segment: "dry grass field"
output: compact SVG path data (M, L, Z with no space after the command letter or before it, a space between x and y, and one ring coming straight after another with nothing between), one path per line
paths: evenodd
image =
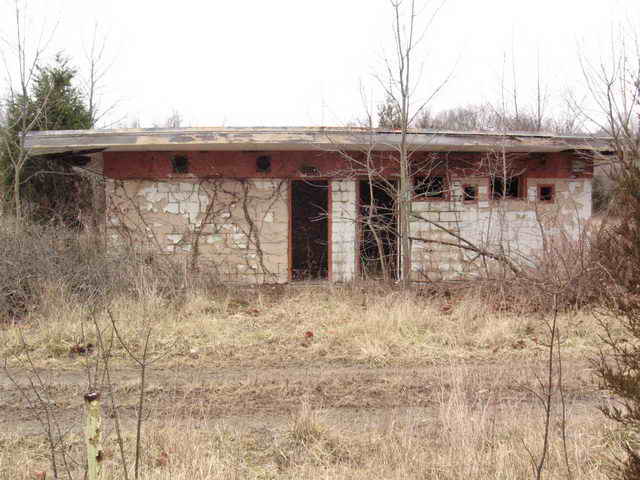
M226 289L186 295L179 301L170 301L158 294L153 284L143 282L135 299L125 295L114 298L109 309L120 335L133 353L140 354L150 325L149 356L158 360L148 369L141 478L154 479L443 479L532 478L542 449L545 415L539 399L539 380L545 382L548 334L540 313L503 307L505 302L484 300L473 292L438 292L416 289L406 292L373 286L298 286ZM0 327L0 355L8 361L0 379L0 479L14 479L53 478L48 459L49 448L36 415L50 412L65 439L69 470L81 479L83 468L83 398L98 355L87 344L97 345L95 324L102 328L105 341L113 339L110 319L103 309L91 316L91 302L76 302L64 288L52 282L42 285L42 307ZM588 359L597 352L598 328L589 311L566 311L559 316L566 413L566 450L563 443L561 397L554 394L544 478L605 479L606 463L618 434L597 409L610 400L598 390ZM111 376L129 458L133 457L139 370L115 339L111 353ZM111 406L104 393L105 479L122 478ZM33 373L28 357L44 382L35 410L7 375L22 385L31 402L35 399L28 382ZM98 384L105 378L99 370Z

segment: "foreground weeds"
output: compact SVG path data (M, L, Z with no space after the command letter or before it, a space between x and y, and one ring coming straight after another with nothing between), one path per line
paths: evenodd
M56 451L68 457L66 468L75 479L83 476L82 396L89 386L104 387L105 371L91 368L108 358L115 409L109 400L104 402L105 479L123 479L114 427L117 412L121 420L123 449L130 462L135 451L137 412L143 417L141 477L191 480L224 478L435 479L533 478L541 454L545 422L537 391L544 374L549 342L545 306L511 290L475 285L431 285L402 291L389 284L240 286L220 286L211 278L161 258L148 258L129 251L105 253L91 238L34 228L26 232L0 231L5 276L0 279L0 355L6 367L0 383L0 441L0 479L51 478L48 446L36 417L44 411L56 417ZM619 452L619 435L597 410L608 399L596 390L587 360L599 350L598 326L588 307L576 302L563 306L557 318L564 369L563 377L567 423L559 421L560 399L554 396L545 478L605 479L605 458ZM144 406L140 408L140 373L132 359L144 353L157 361L147 371ZM8 378L8 374L27 390L26 397ZM43 379L34 389L28 383L36 375ZM29 396L42 398L30 407ZM98 353L101 342L109 352Z
M108 310L133 352L142 350L145 325L153 324L149 355L166 355L149 373L141 471L142 478L190 479L255 478L315 479L424 478L444 479L531 478L543 444L543 412L532 391L544 375L545 329L536 315L497 310L474 295L426 295L419 290L407 292L350 286L267 287L192 293L173 303L148 286L145 296L113 298ZM62 418L73 473L81 477L83 452L81 396L84 384L83 369L95 353L76 347L96 343L89 322L92 314L106 330L110 321L106 312L93 312L89 305L69 302L66 292L51 289L44 308L1 330L0 347L11 371L18 376L25 371L25 344L36 365L51 374L49 397ZM603 399L591 383L584 358L598 345L592 318L587 312L565 311L559 316L566 369L568 462L573 478L605 479L604 459L615 449L617 434L597 410ZM31 419L26 405L7 388L8 402L1 407L13 417L0 437L0 478L27 479L48 468L47 446ZM138 392L136 375L125 351L115 342L111 350L115 393L123 421L125 447L130 457L135 449L135 414ZM545 470L546 478L567 478L560 423L554 415ZM109 405L105 405L107 478L121 478Z
M438 479L532 478L532 459L526 451L538 452L542 441L537 408L526 402L503 399L497 385L476 377L470 370L439 366L433 386L437 400L430 408L342 411L329 408L312 408L305 399L278 424L265 419L263 428L246 428L229 419L185 415L190 405L175 405L160 417L152 416L148 422L142 464L142 478L173 479L284 478L368 479L372 478L411 479L433 478ZM604 479L602 460L612 445L602 439L615 439L615 434L600 419L578 402L570 403L569 463L575 479ZM0 478L32 479L35 472L47 470L46 445L35 437L6 433L0 433ZM554 425L545 478L567 478L558 427ZM115 441L110 434L106 448L105 479L119 478ZM82 439L78 432L70 435L70 453L81 459ZM129 434L125 439L126 449L133 450L133 438ZM78 464L73 470L80 476L81 468ZM474 387L474 394L470 396L469 386Z

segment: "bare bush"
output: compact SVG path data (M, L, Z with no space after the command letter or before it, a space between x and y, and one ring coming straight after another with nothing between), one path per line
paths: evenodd
M0 277L0 320L9 321L15 320L44 306L43 301L47 293L47 287L53 286L71 297L68 299L85 305L97 301L106 302L118 296L140 296L145 285L153 284L155 290L163 297L175 297L183 293L188 282L183 266L166 258L143 253L124 247L106 249L102 238L98 235L81 234L59 227L20 224L5 218L0 226L0 269L3 273Z
M640 439L640 394L638 387L640 376L640 358L638 354L638 340L640 336L640 216L640 169L634 162L626 164L617 177L616 190L612 207L618 211L619 219L603 226L594 249L602 269L602 276L598 284L601 290L604 309L601 313L600 320L603 332L601 353L594 361L602 386L616 395L616 405L602 409L606 416L619 423L626 434L621 443L627 457L614 462L612 477L625 480L638 478L640 474L640 452L638 448Z
M602 409L605 415L617 423L623 435L619 443L626 455L612 455L614 461L610 477L625 480L637 479L640 475L640 360L640 99L640 39L637 32L620 30L611 47L614 55L610 65L603 63L593 66L583 60L584 74L590 93L600 110L599 114L589 118L611 137L611 155L598 159L608 164L614 188L608 209L608 218L604 219L594 246L594 253L601 272L597 284L601 294L603 308L599 317L603 333L600 354L593 362L602 387L610 393L615 400L613 405Z

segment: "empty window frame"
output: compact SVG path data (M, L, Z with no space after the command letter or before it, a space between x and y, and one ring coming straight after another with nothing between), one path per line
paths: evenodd
M172 167L172 172L175 174L185 174L189 173L189 161L187 156L183 155L177 155L172 157L171 161Z
M444 176L414 176L414 193L418 200L443 200L447 198L446 191L446 182Z
M517 199L521 198L522 191L524 190L523 185L523 180L521 176L507 177L507 178L500 176L491 176L491 192L493 200L510 199Z
M478 199L478 186L474 184L466 184L462 186L463 202L476 202Z
M538 185L538 200L541 202L553 202L555 199L555 186L551 184L544 185Z

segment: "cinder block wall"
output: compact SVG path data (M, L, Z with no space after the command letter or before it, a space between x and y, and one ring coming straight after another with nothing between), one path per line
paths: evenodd
M333 180L331 184L331 260L332 280L340 282L348 281L354 278L356 270L356 264L357 244L356 239L357 221L356 180Z
M287 282L289 277L289 232L288 181L279 179L227 180L195 180L191 181L107 180L107 233L112 241L125 240L153 250L181 257L192 265L209 268L224 281L246 283ZM424 220L413 218L410 224L412 236L436 242L412 241L412 271L414 280L470 278L481 272L482 263L475 253L437 242L457 242L456 238L430 222L437 224L482 248L504 252L516 258L535 256L542 246L541 227L547 235L575 238L591 215L591 179L528 179L526 199L493 201L489 197L488 179L456 179L452 185L452 194L448 200L414 201L411 210ZM331 184L330 221L331 280L341 282L352 280L357 273L357 217L356 180L332 180ZM538 184L555 185L555 198L551 204L537 200ZM463 184L477 184L479 199L472 203L462 202Z
M344 158L324 152L312 155L307 152L273 152L272 170L260 178L246 179L245 175L255 174L255 153L231 152L186 152L194 172L187 175L171 174L172 152L114 152L105 155L106 195L107 233L112 241L124 240L158 251L183 258L193 266L212 268L222 280L246 283L285 282L289 280L289 202L288 179L294 178L307 163L320 166L322 172L339 172ZM483 248L498 249L517 257L536 255L542 244L541 227L550 235L576 237L585 221L591 217L591 177L575 155L561 153L538 159L526 158L526 191L523 199L494 201L490 199L489 178L473 168L475 175L465 173L465 168L452 169L450 191L447 200L431 199L413 202L412 211L421 218L411 218L411 235L437 242L412 242L412 271L414 280L467 278L477 275L482 264L476 254L437 241L457 243L456 238L429 222L435 223ZM331 280L350 281L358 272L357 180L351 178L331 179L329 242ZM537 201L538 184L554 185L555 200L550 203ZM478 199L472 203L463 202L462 189L465 184L477 185ZM482 155L469 153L468 165L479 164Z
M459 239L429 222L435 222L451 232L481 248L496 252L502 252L521 262L526 258L535 259L542 249L543 235L552 238L576 239L591 216L591 194L592 182L591 178L571 179L527 179L526 198L514 200L491 200L488 179L459 179L452 182L452 194L448 200L412 202L412 210L418 217L411 220L411 235L436 242L412 242L412 271L414 280L439 279L460 279L476 276L485 267L476 253L455 247L437 243L439 241L458 243ZM478 202L462 202L462 187L465 183L478 185ZM538 200L538 184L555 186L554 202L542 202Z
M288 185L285 180L271 179L248 180L218 179L195 179L191 181L108 180L107 185L107 233L111 241L128 241L152 250L179 256L192 265L209 267L224 281L247 283L284 282L288 280Z

